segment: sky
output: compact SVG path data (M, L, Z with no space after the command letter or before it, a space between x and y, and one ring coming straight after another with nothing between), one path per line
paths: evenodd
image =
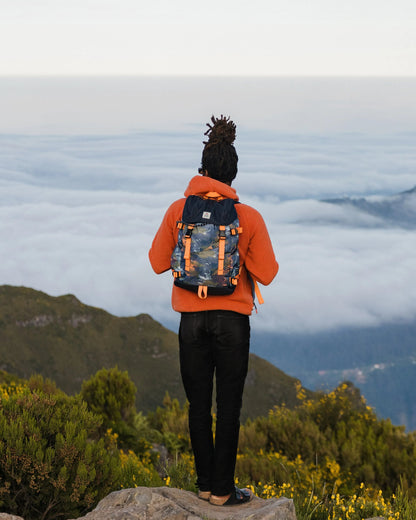
M344 2L329 0L259 0L253 3L246 0L212 0L198 3L191 0L155 0L149 1L119 0L2 0L0 22L0 75L211 75L274 76L278 75L371 76L416 76L416 3L412 0L351 0Z
M415 92L416 78L336 78L305 78L287 77L269 78L247 77L169 77L127 77L105 76L107 77L0 78L0 133L57 134L109 134L142 131L188 131L192 128L201 128L212 114L229 114L236 122L239 129L301 133L358 132L370 135L415 131L416 111Z

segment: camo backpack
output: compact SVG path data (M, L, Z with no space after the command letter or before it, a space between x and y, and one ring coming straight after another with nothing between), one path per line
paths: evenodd
M209 295L223 295L232 294L238 282L240 267L238 247L239 235L244 230L240 227L235 204L239 203L232 199L224 198L215 192L210 192L203 197L192 195L186 198L181 220L176 223L179 230L177 243L171 257L171 267L174 278L174 284L179 287L196 292L200 298L205 299Z

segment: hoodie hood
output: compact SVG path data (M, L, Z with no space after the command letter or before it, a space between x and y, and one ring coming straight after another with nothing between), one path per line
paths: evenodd
M209 192L216 192L224 197L232 199L238 201L239 199L235 189L230 186L215 179L208 177L197 175L190 180L187 188L184 193L185 197L192 195L197 195L201 196Z

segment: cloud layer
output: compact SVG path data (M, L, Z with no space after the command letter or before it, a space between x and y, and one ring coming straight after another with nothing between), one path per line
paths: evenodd
M30 286L54 295L73 293L84 302L123 316L146 312L175 329L178 318L170 308L171 274L154 275L146 258L154 234L169 203L180 197L199 164L201 134L199 130L179 133L133 133L110 136L0 136L0 242L2 246L0 283ZM304 136L269 132L265 134L243 132L239 139L240 172L235 185L242 200L260 210L266 221L282 268L276 280L262 291L266 303L252 319L253 328L283 331L319 331L347 325L358 326L410 320L416 318L416 286L414 282L416 259L416 231L396 225L347 205L328 204L317 200L330 196L398 193L413 186L416 161L412 135L371 138L362 135Z

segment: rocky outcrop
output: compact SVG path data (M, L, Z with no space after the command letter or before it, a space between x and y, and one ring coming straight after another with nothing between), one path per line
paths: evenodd
M35 328L45 327L50 324L54 322L55 318L51 315L37 315L27 320L18 320L15 322L16 326L25 328L28 327L37 327Z
M174 520L242 520L246 519L255 520L296 520L295 511L293 501L286 498L273 498L266 500L255 497L250 503L238 506L218 507L198 498L194 493L173 488L163 487L153 488L140 487L113 492L101 501L94 510L78 520L161 520L165 519Z
M285 498L273 498L266 500L256 497L249 503L240 506L218 507L200 499L193 493L174 488L162 487L155 488L139 487L134 489L129 489L113 492L101 501L93 511L76 520L296 520L295 508L292 500ZM0 520L23 520L23 518L5 513L0 513ZM386 520L382 517L375 517L367 520Z

